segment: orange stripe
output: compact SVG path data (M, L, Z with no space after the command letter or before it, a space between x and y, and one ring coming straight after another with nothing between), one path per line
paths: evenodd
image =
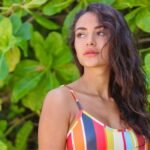
M82 127L81 118L80 120L76 126L73 131L73 135L74 143L73 141L76 150L80 150L85 149L84 142L84 134L83 136L84 129L82 129Z

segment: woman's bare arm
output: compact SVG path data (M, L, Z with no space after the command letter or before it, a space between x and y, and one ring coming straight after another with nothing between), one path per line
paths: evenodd
M66 137L68 129L69 119L69 115L68 106L65 94L63 92L60 88L53 90L48 93L44 101L43 108L42 106L42 111L40 117L38 133L38 144L39 150L63 150L65 149Z

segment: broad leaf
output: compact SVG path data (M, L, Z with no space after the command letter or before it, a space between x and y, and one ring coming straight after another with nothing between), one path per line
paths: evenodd
M9 70L9 72L15 71L14 70L16 66L20 61L20 56L21 58L20 54L21 56L20 51L17 47L15 47L11 49L6 53L6 58Z
M52 0L47 4L45 5L43 9L43 13L46 15L49 15L50 16L60 12L67 7L74 1L72 0Z
M63 81L65 83L66 82L70 82L78 78L79 76L79 72L76 66L74 65L76 64L73 64L69 63L71 64L66 64L60 67L55 68L55 73L57 77L60 82Z
M63 65L69 63L73 60L73 56L69 47L64 44L63 49L60 55L57 56L56 59L53 60L53 62L52 66L55 68Z
M136 17L136 23L139 28L146 32L150 33L150 10L147 8L148 9L144 8L138 13L138 15Z
M60 84L55 72L49 72L49 75L48 73L50 80L50 85L51 89L58 87Z
M26 76L18 81L15 85L13 89L12 98L12 102L16 103L17 102L29 92L34 88L35 88L43 75L43 73L37 73L39 72L35 73L34 73L28 76Z
M12 26L11 21L7 18L5 18L1 20L0 23L0 52L1 50L4 54L6 52L15 45L16 41L13 35L12 34ZM7 27L7 30L4 29Z
M134 32L136 28L136 16L141 9L142 8L137 8L133 10L128 13L125 17L126 21L127 21L130 28L132 32Z
M114 4L113 2L113 7L114 7L118 9L122 9L131 8L139 6L144 6L144 7L148 5L148 4L147 0L115 0Z
M13 31L14 35L15 35L21 26L22 24L22 22L20 18L17 14L14 13L14 14L10 16L11 24L12 22Z
M18 36L25 40L29 40L31 38L32 30L32 25L29 23L26 22L22 24L22 25L16 34L16 36Z
M25 4L25 7L29 9L34 8L38 8L39 7L48 1L49 0L31 0L29 3Z
M36 57L40 62L41 63L45 65L43 66L46 66L50 63L47 63L51 60L50 59L47 55L47 53L45 49L45 44L46 44L42 36L39 32L34 32L31 40L31 46L33 47Z
M33 129L33 123L30 121L26 121L28 122L25 122L20 130L18 131L15 142L16 148L16 150L26 150L27 148L27 144L29 136L31 133Z
M0 54L0 80L1 80L5 79L8 74L8 66L6 62L6 59L4 54Z
M62 29L62 33L65 40L67 40L67 39L69 35L70 29L74 18L75 14L80 11L82 7L80 3L74 8L72 9L74 10L71 10L65 19Z
M0 146L1 150L8 150L7 147L7 145L3 142L0 140Z
M150 53L149 53L145 56L144 61L146 66L149 67L150 67Z
M150 104L150 93L148 96L148 101Z
M3 1L3 6L10 6L14 4L15 3L21 3L23 1L21 0L3 0L2 3Z
M110 5L114 3L115 0L87 0L88 3L102 3Z
M40 112L43 102L45 96L47 92L51 89L50 84L50 78L46 73L41 79L38 85L38 86L35 87L28 95L23 98L22 102L24 106L37 113L38 114L40 114Z
M28 41L21 38L22 37L17 37L17 41L16 45L21 48L22 51L23 49L23 56L27 57L28 55L28 42L27 44Z
M17 66L15 70L14 75L19 77L22 78L25 76L27 76L33 74L35 72L41 72L42 71L42 67L39 63L39 62L33 60L25 59L27 60L22 60Z
M4 132L6 129L8 125L7 121L5 120L0 120L0 132Z
M45 47L47 51L47 53L50 55L48 56L53 55L54 57L59 55L61 52L63 48L63 43L64 45L63 40L61 36L62 35L56 32L51 32L47 37L45 41Z
M32 15L37 22L42 26L47 29L51 30L55 30L59 28L60 28L59 25L49 19L47 19L47 18L36 13L32 13Z

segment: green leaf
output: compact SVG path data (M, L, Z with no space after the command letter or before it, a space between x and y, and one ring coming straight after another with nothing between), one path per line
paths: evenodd
M148 95L148 101L150 104L150 95Z
M7 147L7 145L3 142L0 140L0 146L1 150L8 150Z
M3 6L10 6L14 4L15 3L21 3L23 1L21 0L3 0L2 3L3 1Z
M60 55L57 56L56 59L53 60L53 65L52 63L53 68L59 67L65 64L69 63L73 60L73 56L69 47L64 44L63 49Z
M74 1L72 0L52 0L47 4L45 5L43 9L43 13L46 15L49 15L50 16L60 12L67 7Z
M144 66L144 71L146 72L145 76L146 74L146 81L148 85L148 87L146 88L150 89L150 65L146 65L148 66Z
M17 116L19 116L25 112L25 108L23 107L21 107L16 104L11 104L10 108L10 112L7 117L10 119L12 119Z
M37 22L42 26L47 29L51 30L55 30L60 28L60 26L54 22L52 21L51 21L45 17L40 15L36 13L32 13L32 15Z
M136 17L136 23L139 28L146 32L150 33L150 10L147 8L143 8L138 14Z
M15 47L14 48L9 50L6 54L6 60L8 65L9 71L10 72L14 71L14 70L16 66L20 61L20 58L21 56L19 48Z
M23 49L23 56L27 57L28 55L28 43L27 42L29 41L24 40L21 38L17 38L18 42L19 41L16 45L21 48L22 51Z
M61 34L60 34L56 32L51 32L47 37L45 41L45 47L47 51L48 52L49 52L55 56L58 56L60 53L62 49L64 43L63 42L63 38L62 40Z
M134 32L136 28L136 16L141 9L141 7L139 8L137 8L129 12L125 17L126 21L127 21L130 28L132 32Z
M19 80L15 85L13 89L12 98L12 102L16 103L17 102L35 87L36 87L38 83L43 75L43 73L37 73L39 72L35 73L34 73L29 76L25 76L24 78Z
M150 53L149 53L145 56L144 61L145 65L148 67L150 67Z
M59 55L61 52L63 48L63 43L64 45L63 40L61 36L62 35L56 32L51 32L47 37L45 41L45 47L47 51L47 53L50 55L48 56L53 55L54 57Z
M66 82L70 82L78 78L79 76L79 72L75 64L73 64L69 63L71 64L66 64L60 67L55 68L55 73L60 82L63 81L65 83Z
M60 84L58 79L55 73L56 72L51 72L49 73L50 81L50 85L52 89L58 87Z
M15 35L21 26L22 24L22 22L19 16L15 13L10 16L10 20L12 24L13 30L14 35Z
M16 150L26 150L27 148L27 144L29 136L31 133L33 129L33 123L30 121L26 121L28 122L25 122L20 130L18 131L15 142L16 148Z
M47 92L51 89L50 84L50 78L46 73L41 79L38 85L39 86L37 86L27 95L23 98L22 102L24 106L37 113L38 114L40 114L40 112L43 102L45 96Z
M142 6L143 7L148 5L147 0L115 0L114 4L113 2L113 7L118 8L116 9L120 9L123 10L121 9L131 8L139 6Z
M34 73L35 72L40 71L41 66L40 66L39 62L38 62L34 60L26 59L27 60L22 60L16 67L14 75L16 76L20 76L18 77L23 78L25 76L27 76Z
M6 62L6 59L4 54L0 54L0 80L4 80L8 74L8 66Z
M18 36L25 40L29 40L31 37L32 31L33 29L31 24L27 22L23 23L22 25L16 34L16 36Z
M42 36L39 32L34 32L31 40L31 45L34 49L36 57L40 62L41 63L45 66L46 66L50 63L47 63L51 61L50 60L47 55L45 48L44 49L45 42Z
M40 7L42 5L48 1L49 0L31 0L29 3L25 4L25 6L27 9L36 8Z
M110 5L114 3L115 0L87 0L88 3L101 3Z
M70 29L74 18L75 14L81 10L82 8L81 4L79 3L76 7L72 9L66 17L62 28L62 33L65 40L67 40L67 39L69 35Z
M8 125L6 120L0 120L0 131L3 132L6 130L7 126Z
M5 18L1 20L0 23L0 38L1 36L0 41L0 51L2 51L4 53L8 51L9 49L15 45L16 41L13 35L12 34L12 26L11 21L7 18ZM6 28L7 26L7 30L3 30Z

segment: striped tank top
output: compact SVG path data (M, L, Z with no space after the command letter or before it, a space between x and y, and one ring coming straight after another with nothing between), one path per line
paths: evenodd
M120 129L122 130L112 128L104 124L86 111L84 110L75 93L72 88L69 87L65 85L69 90L79 109L79 112L75 120L70 127L67 135L66 144L66 149L69 150L149 150L148 145L146 141L144 136L142 135L137 134L134 130L130 128L128 129Z

